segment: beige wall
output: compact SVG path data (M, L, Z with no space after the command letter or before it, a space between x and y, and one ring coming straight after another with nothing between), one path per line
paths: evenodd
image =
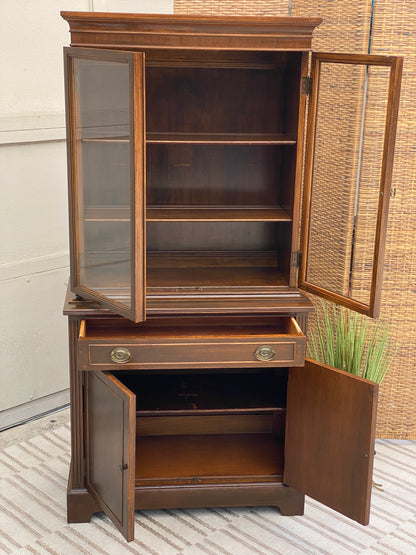
M69 274L68 260L67 199L62 48L69 43L68 25L59 15L60 10L172 13L174 0L1 0L0 63L1 79L0 112L0 350L0 429L30 417L66 404L68 400L68 355L66 322L61 313Z

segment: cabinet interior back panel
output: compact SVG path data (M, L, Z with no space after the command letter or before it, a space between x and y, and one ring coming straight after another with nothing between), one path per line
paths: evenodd
M146 112L147 130L153 132L236 133L287 133L296 131L293 107L296 100L285 94L285 89L293 84L293 80L298 78L300 55L283 53L276 56L274 62L268 64L252 61L245 66L244 61L228 63L227 67L213 67L222 64L220 60L206 67L152 66L146 68Z
M146 73L146 118L148 131L159 132L181 132L254 133L258 132L271 133L284 129L283 108L281 91L283 73L264 69L166 68L147 68ZM263 91L270 91L266 98Z
M149 251L277 251L284 247L286 240L288 223L242 222L147 222L147 246Z
M266 206L275 205L292 206L291 191L293 196L293 174L295 165L296 145L206 145L178 144L152 144L147 146L146 160L147 164L147 205L189 205Z

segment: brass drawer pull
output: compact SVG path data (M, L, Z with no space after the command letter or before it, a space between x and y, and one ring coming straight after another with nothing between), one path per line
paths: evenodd
M126 363L132 358L131 352L126 348L124 347L116 347L111 351L110 356L110 357L113 362L121 364Z
M258 347L257 347L254 353L255 358L260 361L268 361L272 359L275 355L275 351L272 346L266 345L262 345Z

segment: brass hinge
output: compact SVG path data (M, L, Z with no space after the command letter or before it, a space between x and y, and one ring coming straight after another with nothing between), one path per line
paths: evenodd
M310 95L312 92L312 78L308 76L306 77L302 77L301 80L301 94L308 95Z
M300 267L302 259L302 253L299 251L294 251L293 253L292 251L292 256L291 265L298 268Z

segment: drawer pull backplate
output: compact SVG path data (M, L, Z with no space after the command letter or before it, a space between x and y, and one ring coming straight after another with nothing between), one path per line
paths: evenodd
M254 353L255 358L260 361L268 361L272 359L275 355L276 354L274 348L269 345L262 345L258 347L257 347Z
M124 347L116 347L111 351L110 356L110 357L113 362L121 364L126 363L132 358L131 352L126 348Z

